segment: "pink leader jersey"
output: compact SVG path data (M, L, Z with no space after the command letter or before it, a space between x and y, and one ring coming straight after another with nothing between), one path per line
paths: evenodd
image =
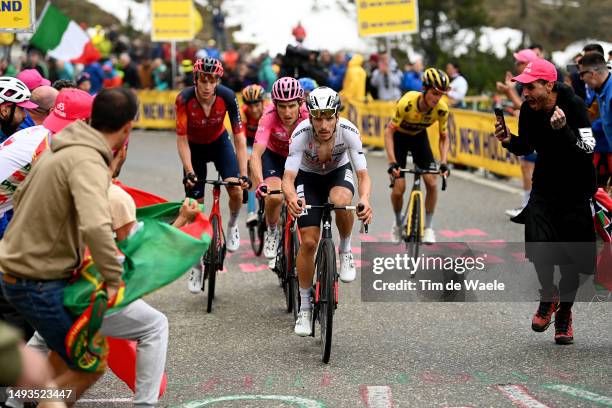
M289 148L289 144L292 132L299 123L308 118L309 114L305 104L301 104L298 119L292 128L288 130L285 129L277 113L275 105L273 104L266 107L259 124L255 137L255 143L265 145L267 149L284 157L288 157Z

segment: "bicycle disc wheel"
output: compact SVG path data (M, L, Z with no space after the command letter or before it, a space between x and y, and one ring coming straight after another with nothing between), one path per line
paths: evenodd
M333 317L335 306L335 302L334 287L336 271L336 264L334 247L331 243L326 241L322 246L322 254L319 267L321 272L320 278L319 316L322 360L326 365L329 361L331 353L333 326Z
M211 221L213 233L213 238L210 245L208 261L205 267L205 276L208 281L207 298L207 313L211 313L212 309L212 303L214 299L216 278L219 256L219 246L222 244L219 242L220 236L218 233L218 217L212 217Z

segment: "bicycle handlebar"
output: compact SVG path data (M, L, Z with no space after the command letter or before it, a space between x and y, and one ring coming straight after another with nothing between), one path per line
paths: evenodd
M361 212L364 208L364 204L359 204L356 206L339 206L329 203L321 205L306 205L305 209L321 209L325 211L329 209L330 211L334 210L343 210ZM361 223L366 234L368 232L368 224Z
M409 173L414 174L420 176L426 174L437 174L441 175L442 179L442 191L446 190L447 184L447 176L442 176L439 170L434 170L436 171L431 170L413 169L398 169L401 174ZM394 177L396 176L391 175L391 182L389 186L391 188L393 187L395 182L399 177Z
M204 184L208 184L212 185L216 187L225 186L241 186L242 184L243 183L234 181L212 180L203 180L202 183ZM248 189L247 191L246 189L242 191L243 194L242 203L245 204L248 202Z

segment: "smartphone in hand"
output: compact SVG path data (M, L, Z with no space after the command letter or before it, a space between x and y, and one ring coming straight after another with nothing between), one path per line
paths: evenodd
M494 108L494 111L495 115L502 125L504 130L505 135L504 139L508 137L507 127L505 122L503 110L499 108Z

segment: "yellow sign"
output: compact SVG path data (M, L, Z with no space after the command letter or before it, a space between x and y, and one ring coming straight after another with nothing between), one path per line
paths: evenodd
M194 37L194 11L193 0L151 0L151 13L152 19L151 40L155 42L166 41L191 41Z
M358 30L360 36L377 36L398 33L414 33L419 31L418 14L418 0L356 0L358 15Z
M451 109L448 126L450 142L449 161L474 167L480 167L499 174L514 177L521 177L519 159L502 147L493 134L494 130L495 116L491 114L457 109ZM365 103L348 100L342 115L355 124L360 131L364 145L384 147L384 135L385 129L395 111L395 102L376 101ZM435 124L428 129L429 140L434 154L438 159L438 126ZM515 134L518 128L518 120L514 117L506 117L506 123Z
M34 0L12 0L10 1L0 1L0 32L33 32L34 18Z

